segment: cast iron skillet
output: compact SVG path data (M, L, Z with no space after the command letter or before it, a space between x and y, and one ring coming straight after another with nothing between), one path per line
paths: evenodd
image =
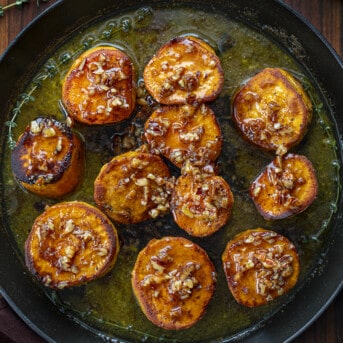
M335 128L335 133L339 146L338 157L342 162L343 116L341 112L343 108L343 63L322 36L310 25L280 1L268 0L211 0L213 8L232 15L236 18L244 21L269 35L289 50L314 78L328 101L327 105L331 110ZM2 88L0 95L0 120L2 149L0 167L2 163L3 152L6 147L6 129L4 124L17 96L26 84L27 79L44 60L47 52L56 49L74 30L87 23L110 13L148 4L155 4L160 1L126 0L125 3L111 0L75 0L57 2L20 34L7 50L0 62L0 84ZM332 222L332 237L319 272L312 276L299 291L294 300L275 315L264 326L250 332L246 331L234 338L235 341L244 338L244 342L275 342L290 341L315 320L329 304L343 286L343 269L337 267L343 265L343 228L341 223L343 216L343 203L340 195L338 207ZM90 342L103 341L103 337L76 323L58 310L41 291L34 286L30 277L18 257L11 237L7 230L6 216L3 205L1 210L2 224L0 230L0 291L21 318L46 340L52 342ZM4 185L0 180L1 205L6 201ZM208 0L191 0L184 3L208 5ZM108 341L119 342L114 338L106 337ZM340 179L343 180L343 169L340 168ZM267 26L275 29L266 30Z

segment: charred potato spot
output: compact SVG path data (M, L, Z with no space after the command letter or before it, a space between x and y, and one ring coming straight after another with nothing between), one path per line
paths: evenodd
M94 183L94 199L98 206L102 210L113 220L125 224L136 223L162 215L169 211L169 201L170 195L173 185L172 179L167 166L160 157L149 153L144 153L136 151L132 151L115 157L108 163L103 166Z
M283 157L279 156L275 158L257 178L252 183L250 187L250 195L258 210L264 218L268 220L281 219L294 215L303 211L310 206L317 196L318 186L314 169L311 162L305 156L293 154L288 154Z
M133 291L142 310L149 320L159 327L170 330L178 330L187 328L195 324L203 315L209 302L213 295L216 283L216 273L213 265L206 252L193 242L181 237L165 237L159 240L154 239L139 253L133 270L131 279Z
M290 74L284 70L277 68L266 68L253 77L235 94L232 105L233 109L233 119L238 129L246 140L263 149L271 151L275 151L277 155L282 155L301 141L306 133L312 117L312 103L299 82Z
M144 70L144 79L145 85L150 94L159 102L166 105L173 104L199 103L211 101L217 97L221 90L224 82L223 72L220 61L211 47L203 41L194 37L177 37L164 45L160 49L147 64Z
M30 122L25 131L19 138L15 147L12 152L11 159L12 169L14 176L22 186L31 192L45 197L56 198L60 197L74 190L80 182L83 174L84 164L84 148L79 138L66 125L51 118L44 118L40 117Z
M201 237L209 236L224 226L229 219L234 200L230 187L222 177L215 175L211 175L203 173L189 173L191 174L181 175L177 180L172 195L171 204L171 208L174 219L178 226L186 231L189 235Z
M223 266L229 288L236 301L242 305L249 307L254 307L262 305L284 294L292 288L296 284L299 273L299 259L294 245L285 237L275 232L259 228L245 231L239 234L229 241L222 256Z
M161 107L154 112L147 121L145 125L145 137L150 146L151 151L159 153L163 155L179 168L183 166L186 161L192 161L193 165L205 164L208 162L215 161L221 152L222 142L221 131L213 112L207 105L203 104L199 106L186 105L180 106L165 106Z
M129 57L123 52L116 48L108 46L99 46L91 49L85 52L77 59L73 63L64 80L62 87L62 100L65 107L71 117L77 121L87 124L106 124L119 122L129 117L133 111L135 106L135 71L132 63Z
M80 285L100 277L110 271L114 265L119 251L119 243L116 229L107 217L98 209L88 204L81 202L62 202L46 209L35 221L25 244L25 258L28 269L47 287L58 289Z

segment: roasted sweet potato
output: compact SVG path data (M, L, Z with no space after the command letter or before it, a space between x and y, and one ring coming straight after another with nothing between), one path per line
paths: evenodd
M254 307L262 305L284 294L292 288L297 283L299 272L299 259L294 245L285 237L273 231L267 230L259 228L242 232L229 241L222 256L223 266L229 288L236 301L240 304L249 307Z
M279 155L284 154L301 141L306 133L312 117L312 105L308 96L305 92L301 84L289 73L279 68L266 68L253 77L235 94L232 104L232 115L234 122L244 138L251 143L265 150L274 151Z
M234 200L230 187L226 181L218 175L202 173L191 173L180 176L177 180L172 195L171 204L171 208L174 219L178 226L186 231L189 235L201 237L208 236L219 230L229 219Z
M148 153L144 153L136 151L131 151L115 157L111 161L103 166L94 183L94 199L99 208L107 214L114 221L126 224L139 222L156 217L169 211L169 201L172 184L169 169L161 157Z
M158 102L168 105L174 104L201 103L214 100L220 92L223 86L224 78L223 72L219 58L208 44L199 38L189 36L187 37L176 37L161 47L159 51L155 54L145 67L143 74L145 85L148 91Z
M294 215L303 211L314 201L317 195L318 187L317 181L314 169L311 162L304 156L289 153L283 156L277 156L262 172L252 183L250 187L250 195L258 210L263 217L268 220L281 219Z
M97 46L85 52L75 60L64 79L62 87L62 101L69 115L75 120L89 125L117 123L128 118L134 110L136 86L134 67L129 57L123 51L111 46Z
M80 285L100 277L110 271L114 265L119 251L119 243L116 229L108 218L98 209L84 202L62 202L47 208L35 221L25 244L25 258L28 269L47 287L58 289Z
M12 152L11 159L12 171L16 180L25 188L29 191L44 197L53 198L58 198L74 190L82 179L84 167L84 148L80 139L66 125L51 118L44 118L40 117L32 121L27 127L25 131L19 138L15 147Z
M215 161L221 152L222 142L221 131L213 112L207 105L203 104L199 106L186 105L180 106L163 106L159 108L150 116L145 125L145 137L152 150L162 154L180 169L186 161L192 161L194 165Z
M194 243L184 238L178 237L165 237L159 240L154 239L139 253L131 277L133 291L143 312L150 321L160 327L170 330L178 330L188 328L201 319L214 292L216 283L216 274L214 266L204 250Z

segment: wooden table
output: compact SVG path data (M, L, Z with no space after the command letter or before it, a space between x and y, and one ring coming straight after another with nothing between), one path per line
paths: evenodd
M343 57L343 4L342 0L285 0L285 2L299 12L313 24L327 39L338 53ZM331 305L327 309L307 330L294 340L295 343L312 343L316 342L335 343L343 342L343 292L341 292ZM35 1L30 0L30 4L24 5L23 9L13 8L6 12L4 17L0 18L0 55L16 36L32 19L49 6L53 4L56 0L52 0L46 4L42 2L38 8ZM12 342L5 340L4 333L15 339L16 343L39 343L43 340L29 329L15 314L0 296L0 342ZM15 0L0 0L0 5L9 4ZM12 335L15 330L16 335Z

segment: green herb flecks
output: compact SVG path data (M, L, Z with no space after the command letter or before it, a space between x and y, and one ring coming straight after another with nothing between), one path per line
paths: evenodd
M135 15L133 19L127 18L123 19L120 23L115 23L111 22L99 35L99 37L95 38L90 36L85 38L81 44L83 45L73 53L67 52L63 53L59 58L57 62L51 59L47 63L44 68L44 72L37 75L32 82L32 88L27 92L19 95L15 105L11 112L11 119L4 124L8 127L8 136L7 141L11 149L15 148L16 142L13 136L13 130L16 126L16 120L20 113L23 106L30 101L34 101L33 95L36 90L41 87L43 83L46 79L50 79L56 76L60 67L69 63L77 56L85 50L89 49L96 44L110 38L114 35L120 32L126 33L130 31L136 22L140 22L151 14L151 8L145 7L136 11ZM24 1L16 1L16 4L20 4L30 1L26 0ZM0 5L0 16L2 7ZM50 1L49 0L45 0L44 2ZM40 3L37 0L37 5Z

